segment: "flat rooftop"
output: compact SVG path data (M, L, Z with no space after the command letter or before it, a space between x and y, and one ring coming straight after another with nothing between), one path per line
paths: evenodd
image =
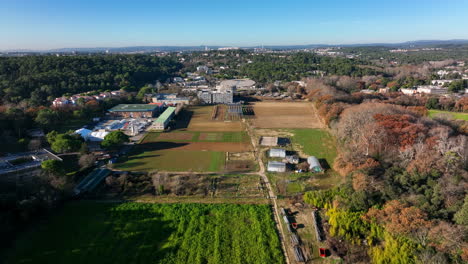
M157 119L155 122L160 123L164 123L176 109L176 107L168 107Z
M158 105L150 104L120 104L108 110L110 112L143 112L154 111L157 107L158 109Z

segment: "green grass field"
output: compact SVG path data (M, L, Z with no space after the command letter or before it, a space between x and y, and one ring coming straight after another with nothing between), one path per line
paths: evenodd
M327 131L319 129L289 129L294 135L292 139L292 142L301 146L302 150L305 154L317 157L319 159L325 159L331 168L337 154L336 148L336 144L334 139Z
M35 229L19 237L6 259L6 263L65 263L69 264L80 263L98 264L143 263L188 263L192 264L205 263L259 263L285 263L269 205L203 204L158 204L126 203L122 204L83 202L73 202L66 205L49 220Z
M190 151L182 150L178 151L162 150L154 150L152 151L145 151L134 155L130 154L129 158L124 158L114 165L114 169L134 171L144 171L146 172L155 170L168 171L183 171L206 172L214 172L223 170L225 162L225 152L205 151ZM137 149L139 146L135 146Z
M429 110L429 117L433 118L440 114L447 114L451 116L455 119L468 121L468 113L452 112L448 111L434 110Z

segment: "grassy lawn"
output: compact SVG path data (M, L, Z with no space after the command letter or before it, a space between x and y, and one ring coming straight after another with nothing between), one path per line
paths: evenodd
M203 204L160 204L126 203L122 204L83 202L71 202L36 229L24 234L16 241L14 249L7 254L6 263L94 263L98 264L141 263L214 263L285 263L269 205Z
M455 119L468 121L468 113L452 112L448 111L434 110L429 110L429 117L433 118L440 114L447 114L451 116Z
M184 171L207 172L223 171L225 160L225 152L205 151L182 151L160 150L154 150L152 151L144 151L135 155L131 155L126 159L122 160L118 163L114 164L114 168L121 170L138 171L146 171L146 172L155 170L168 171Z
M307 155L316 156L319 160L324 159L328 164L330 168L335 160L337 154L336 149L336 144L334 139L327 131L319 129L292 129L288 131L291 131L294 135L292 139L291 139L293 144L297 144L301 146L302 151Z

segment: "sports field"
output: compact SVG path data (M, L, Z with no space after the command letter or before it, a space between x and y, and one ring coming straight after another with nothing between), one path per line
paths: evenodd
M311 103L305 102L256 102L253 106L255 117L252 121L254 126L258 128L322 128L323 126L319 120L318 120Z
M269 205L205 204L157 204L129 203L117 204L113 203L71 202L36 229L24 234L16 241L14 249L8 255L5 263L87 263L91 264L150 263L189 263L193 264L210 263L216 264L221 263L285 263Z

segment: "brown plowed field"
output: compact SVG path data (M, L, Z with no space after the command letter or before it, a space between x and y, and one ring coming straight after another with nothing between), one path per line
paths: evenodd
M189 142L183 143L169 142L165 142L161 141L161 142L144 143L140 145L138 145L144 149L153 150L166 150L170 151L187 150L209 151L230 152L243 152L252 151L251 143L227 142Z
M323 128L323 124L319 121L311 103L305 102L256 102L253 107L255 114L255 119L252 120L254 126L258 128Z
M241 121L230 122L218 121L212 120L212 116L213 106L195 106L188 109L193 112L187 130L192 131L207 131L211 132L234 131L242 131L243 129Z

